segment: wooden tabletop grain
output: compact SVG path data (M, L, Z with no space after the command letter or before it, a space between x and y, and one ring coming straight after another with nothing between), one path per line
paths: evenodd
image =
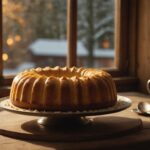
M26 140L19 140L14 138L10 138L0 135L0 150L5 150L9 149L14 150L19 149L26 150L30 149L31 150L48 150L71 150L86 149L84 150L92 149L90 150L99 149L144 149L148 147L150 148L150 117L142 116L139 115L133 112L132 113L132 109L136 107L138 102L142 101L146 101L146 102L150 101L150 96L148 95L143 94L135 92L128 92L126 93L119 93L119 95L122 95L127 97L131 99L132 101L132 106L127 109L123 111L111 114L104 116L120 117L124 118L122 117L137 119L141 119L143 123L143 129L137 132L131 133L126 135L113 138L87 141L77 142L46 142ZM1 110L0 111L0 117L5 115L7 120L7 116L11 113ZM3 122L4 118L1 119L0 127L1 129L1 124L3 124ZM22 114L22 120L24 116ZM13 116L12 118L12 124L13 122Z

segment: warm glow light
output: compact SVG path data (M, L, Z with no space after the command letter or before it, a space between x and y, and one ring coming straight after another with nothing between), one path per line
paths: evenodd
M14 44L14 40L12 38L8 38L7 40L7 44L10 46Z
M7 53L3 53L2 57L3 61L7 61L8 59L8 54Z
M20 35L16 35L15 37L15 41L19 42L20 40L21 42L21 36Z
M53 7L51 3L48 3L47 6L47 7L50 11Z
M103 40L102 43L102 47L106 49L110 48L110 44L109 40Z
M3 5L6 5L8 2L8 0L3 0Z

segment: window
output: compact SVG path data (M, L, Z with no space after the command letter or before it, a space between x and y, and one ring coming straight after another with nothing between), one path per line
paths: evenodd
M4 68L3 73L4 75L11 74L15 74L29 68L38 67L42 67L51 65L52 66L64 66L66 61L66 52L67 48L66 37L66 0L34 0L36 1L30 0L3 0L3 56L2 54Z
M77 46L78 44L77 51L77 64L78 66L91 67L98 68L103 67L114 67L114 11L115 9L114 0L79 0L78 3L78 11L77 9L78 17L78 39Z
M3 70L3 75L11 74L15 74L24 70L35 67L54 66L65 66L66 62L67 45L66 36L66 0L38 0L34 1L30 0L24 0L20 1L16 0L3 0L3 54L2 56L4 69ZM78 36L77 41L77 66L92 67L114 67L114 0L79 0L78 3L78 10L77 8L78 16L78 27L77 32Z
M106 69L107 71L111 73L114 78L115 81L118 88L125 90L126 88L124 85L128 86L128 89L132 89L135 88L137 81L136 77L136 72L135 68L136 58L132 54L136 53L136 15L137 15L136 11L137 9L136 0L105 0L105 2L114 2L115 8L115 52L114 54L115 56L114 67L110 69ZM68 44L67 63L68 66L72 66L80 63L76 60L79 58L75 55L77 55L76 44L78 40L77 39L77 0L67 0L67 40ZM113 43L112 45L110 40L108 44L108 41L107 36L103 35L101 40L106 48L111 47L113 48ZM8 85L12 82L12 77L4 76L3 77L1 81L3 85ZM1 30L0 34L1 34L0 38L2 44L2 13L1 11ZM5 55L5 49L3 49L3 60L7 60L9 56ZM16 41L21 39L22 37L17 34L12 38L16 39ZM4 65L2 65L2 60L0 60L1 61L0 65L1 75L2 77L2 70L4 70ZM91 2L90 0L82 0L79 2L78 0L78 3ZM113 37L113 33L112 31L111 35L109 31L109 37ZM12 40L8 38L8 43L11 44ZM1 43L1 50L0 52L2 56L2 45ZM99 66L96 62L95 67ZM85 8L85 5L80 5ZM103 46L101 45L94 45L97 46ZM81 8L78 12L79 14L80 12ZM14 1L9 0L13 3ZM50 0L52 1L50 2L54 1L56 0ZM65 0L60 0L61 2ZM26 3L29 1L25 1ZM2 8L2 4L1 2L1 6ZM82 37L78 37L79 39ZM39 3L40 0L38 0ZM103 0L98 0L101 1ZM112 25L113 27L113 22ZM65 35L64 38L65 40ZM5 38L4 36L3 39Z

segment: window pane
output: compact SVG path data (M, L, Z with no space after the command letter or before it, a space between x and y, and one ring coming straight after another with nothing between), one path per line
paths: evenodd
M78 0L78 51L77 49L78 57L78 66L93 67L113 67L114 65L114 0Z
M63 66L66 64L66 55L67 51L66 36L66 0L3 0L3 52L4 70L4 74L13 74L29 68L35 67L56 66L56 65Z

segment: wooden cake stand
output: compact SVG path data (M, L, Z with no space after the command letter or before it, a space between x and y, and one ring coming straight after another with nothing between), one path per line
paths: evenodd
M102 116L95 116L100 115L108 114L116 112L123 110L127 108L131 105L131 100L127 98L122 96L118 96L118 101L116 105L112 107L105 109L95 110L70 112L60 112L36 111L23 109L13 106L10 101L8 97L1 99L0 103L0 107L3 109L13 113L10 113L7 115L6 120L4 115L2 116L0 115L1 119L3 117L3 122L0 126L0 134L5 136L22 139L31 140L54 141L66 141L64 142L71 141L69 142L78 141L89 140L109 138L117 136L122 135L140 130L142 128L142 124L141 120L137 119L124 118L120 117L106 116L108 117ZM43 118L36 119L35 115ZM18 115L14 114L15 113L23 115ZM12 119L14 121L12 124ZM11 120L11 123L8 121Z

